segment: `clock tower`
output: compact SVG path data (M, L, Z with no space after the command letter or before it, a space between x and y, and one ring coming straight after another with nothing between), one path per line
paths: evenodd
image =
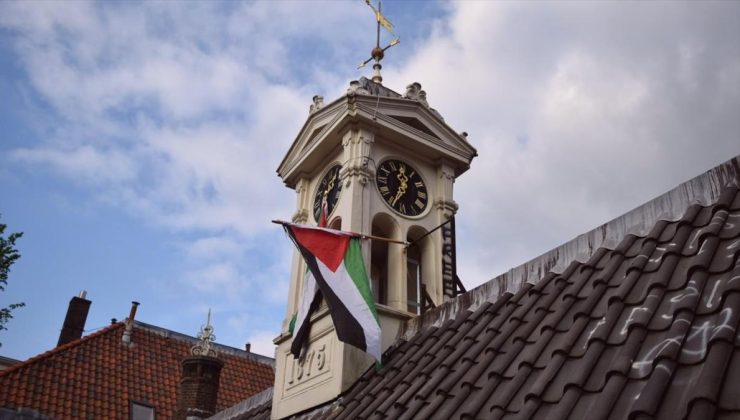
M296 210L292 217L294 223L316 225L319 221L322 198L327 198L328 227L390 239L396 242L368 239L362 240L362 250L381 324L383 351L393 344L401 323L420 314L425 307L441 304L456 295L456 283L445 257L450 255L450 228L436 229L450 220L459 207L453 198L454 180L467 170L476 152L465 136L449 127L439 113L430 107L420 84L411 83L402 95L382 85L378 79L351 81L345 95L325 105L321 96L314 97L307 120L277 170L286 185L296 191ZM281 418L330 401L349 388L374 361L371 357L357 349L338 341L325 304L313 316L308 347L299 359L294 359L290 352L291 337L289 322L298 307L306 267L298 252L294 252L286 316L280 336L276 338L276 371L272 415Z

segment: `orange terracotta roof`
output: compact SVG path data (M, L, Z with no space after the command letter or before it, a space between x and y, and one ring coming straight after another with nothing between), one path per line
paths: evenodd
M120 322L75 341L61 346L0 372L0 407L13 409L28 408L58 419L99 418L128 418L131 401L143 402L154 407L158 419L170 419L175 411L178 383L181 377L181 360L187 356L197 339L136 321L132 334L132 346L124 346L121 339L125 324ZM226 346L217 345L216 349L224 365L221 373L217 407L219 411L272 386L274 379L274 370L271 359Z

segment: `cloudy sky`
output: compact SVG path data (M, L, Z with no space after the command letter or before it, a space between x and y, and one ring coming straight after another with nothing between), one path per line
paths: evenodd
M23 257L12 269L8 290L0 294L0 307L19 300L27 303L0 335L0 355L23 359L53 348L70 298L84 288L93 302L86 329L93 331L127 315L132 299L141 302L137 320L194 335L212 307L218 341L240 348L249 340L257 352L272 355L271 339L278 334L285 309L292 246L270 219L291 217L295 192L284 187L274 171L307 116L312 95L321 94L329 101L344 93L350 81L371 71L354 69L374 44L374 17L361 0L343 1L173 2L0 2L0 221L25 234L18 245ZM469 171L457 181L459 268L464 283L471 288L653 198L680 183L740 153L740 2L424 2L387 0L382 6L402 40L384 59L384 85L401 92L409 82L420 81L431 103L457 131L467 131L479 154Z

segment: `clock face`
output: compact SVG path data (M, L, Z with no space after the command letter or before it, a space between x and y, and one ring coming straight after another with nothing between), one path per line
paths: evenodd
M387 160L380 164L376 173L376 184L382 197L394 210L403 215L410 216L416 216L422 214L427 207L428 199L427 187L418 172L411 166L403 161L391 159Z
M325 197L327 204L327 212L326 217L328 218L333 211L341 193L342 183L339 178L339 173L342 165L335 165L330 169L321 180L315 192L313 206L314 217L317 222L319 221L321 215L322 203Z

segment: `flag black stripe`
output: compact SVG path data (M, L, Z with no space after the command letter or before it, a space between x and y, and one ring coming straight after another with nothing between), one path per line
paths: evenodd
M299 327L293 336L293 340L290 351L297 359L300 355L301 349L307 341L310 335L311 322L310 319L312 314L318 309L321 298L321 291L317 291L310 305L303 323Z

